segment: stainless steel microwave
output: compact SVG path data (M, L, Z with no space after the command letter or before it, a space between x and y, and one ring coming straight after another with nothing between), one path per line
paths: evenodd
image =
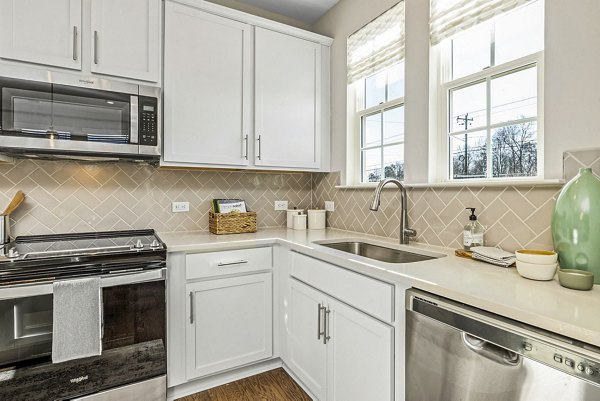
M49 157L121 159L156 161L160 159L161 143L159 114L160 106L160 89L103 79L76 76L49 74L46 81L0 77L0 153L28 157Z

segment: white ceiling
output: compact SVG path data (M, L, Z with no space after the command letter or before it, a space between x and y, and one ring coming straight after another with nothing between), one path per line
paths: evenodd
M311 24L315 22L340 0L237 0L243 3L247 4L301 21Z

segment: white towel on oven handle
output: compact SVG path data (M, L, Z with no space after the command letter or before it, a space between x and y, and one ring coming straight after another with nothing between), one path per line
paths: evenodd
M76 359L100 355L102 351L102 304L101 281L99 277L57 281L53 284L53 325L52 348L52 363L58 363Z

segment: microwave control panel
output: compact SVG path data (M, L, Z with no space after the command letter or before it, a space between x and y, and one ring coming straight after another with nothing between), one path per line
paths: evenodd
M158 102L156 98L139 96L139 144L142 145L156 146L158 141Z

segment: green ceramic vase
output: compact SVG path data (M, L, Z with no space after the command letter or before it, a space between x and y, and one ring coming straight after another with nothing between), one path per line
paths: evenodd
M564 186L557 199L552 219L552 231L555 250L558 254L561 268L565 268L586 270L594 273L594 282L600 285L600 181L592 172L592 168L582 168L576 176Z

